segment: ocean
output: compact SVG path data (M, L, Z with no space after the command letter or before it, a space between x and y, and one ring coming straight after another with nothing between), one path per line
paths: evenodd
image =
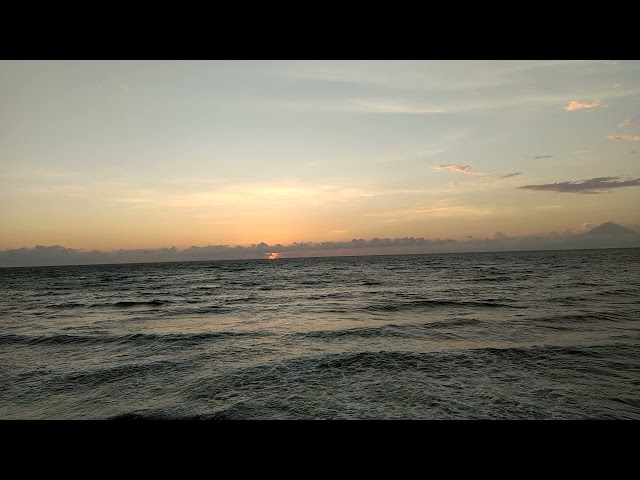
M0 268L0 419L613 419L640 419L640 248L619 249L375 256L11 268Z

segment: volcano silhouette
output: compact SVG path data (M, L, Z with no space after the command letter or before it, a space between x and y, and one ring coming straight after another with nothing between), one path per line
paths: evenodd
M583 234L582 236L593 237L621 237L640 236L639 233L624 227L612 222L607 222L602 224Z

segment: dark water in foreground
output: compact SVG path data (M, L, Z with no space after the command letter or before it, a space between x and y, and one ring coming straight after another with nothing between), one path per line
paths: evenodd
M591 250L226 261L219 262L17 268L0 269L0 419L204 418L253 419L640 419L640 249Z

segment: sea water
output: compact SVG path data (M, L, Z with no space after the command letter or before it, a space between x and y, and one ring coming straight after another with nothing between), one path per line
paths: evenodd
M105 419L114 418L207 419L640 419L640 248L624 249L377 256L14 268L0 268L0 419Z

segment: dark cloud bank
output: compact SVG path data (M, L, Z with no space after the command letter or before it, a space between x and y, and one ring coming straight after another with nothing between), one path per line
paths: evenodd
M77 250L60 246L46 246L38 245L33 248L24 248L7 250L0 252L0 267L130 263L224 260L239 259L263 259L270 253L280 253L282 258L328 256L404 254L448 253L589 248L640 247L640 234L632 234L617 236L562 235L554 232L548 236L512 237L497 231L493 237L481 239L469 237L463 241L448 239L430 239L409 237L390 239L373 238L369 240L359 239L343 242L304 242L287 245L261 243L246 247L240 246L216 245L183 249L172 248L124 250L110 252Z

